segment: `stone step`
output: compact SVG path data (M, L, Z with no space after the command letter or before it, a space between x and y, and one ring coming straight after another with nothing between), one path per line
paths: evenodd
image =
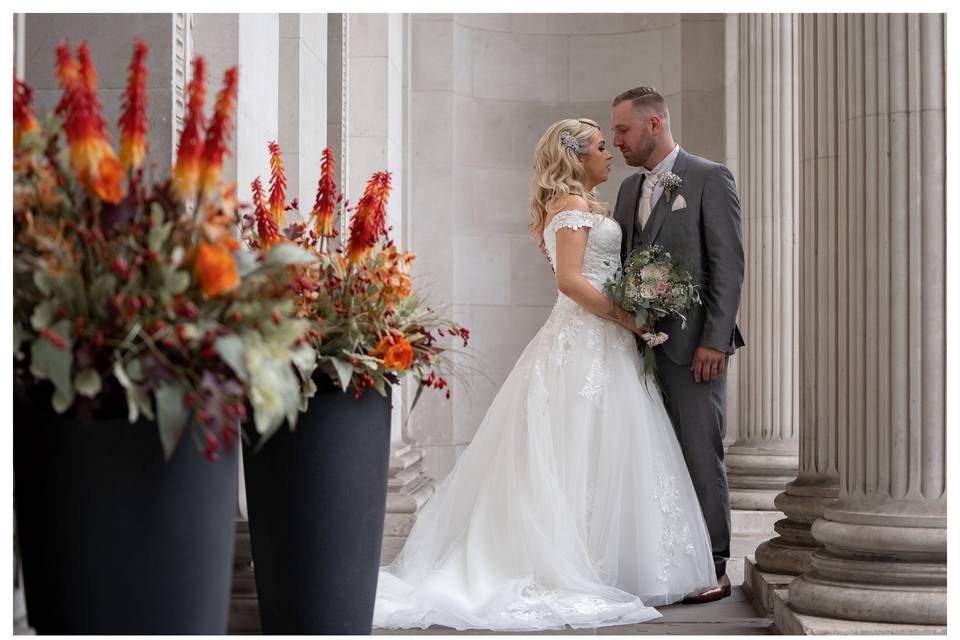
M402 491L407 485L416 484L419 479L422 485L423 474L422 469L418 466L412 466L407 468L399 469L388 478L388 490L395 491L400 491L406 493L411 493L412 489L409 491Z
M228 626L228 634L260 634L261 632L257 597L232 597L230 603Z
M731 509L731 526L733 535L766 535L767 539L775 537L774 523L786 517L781 511L771 511L736 509Z
M396 450L389 460L389 472L392 476L395 471L411 467L422 461L423 455L421 451L412 449L410 445L405 446Z
M388 493L386 509L387 513L416 513L426 502L433 493L434 489L433 480L429 479L418 488L410 494L405 494L397 492Z
M252 566L245 570L240 570L234 569L232 579L231 597L256 597L256 590L255 575Z

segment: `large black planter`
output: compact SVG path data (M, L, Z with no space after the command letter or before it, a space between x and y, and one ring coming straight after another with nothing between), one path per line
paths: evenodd
M300 415L295 432L282 428L256 453L246 444L243 453L251 540L262 630L268 634L370 634L384 524L390 440L390 400L370 390L358 400L327 385L312 400L306 413Z
M220 460L211 464L186 433L169 463L164 461L156 423L142 420L132 425L123 416L86 422L53 414L45 404L29 404L15 399L14 430L14 481L16 520L21 553L29 624L40 634L220 634L226 632L231 580L237 485L237 446L223 452Z

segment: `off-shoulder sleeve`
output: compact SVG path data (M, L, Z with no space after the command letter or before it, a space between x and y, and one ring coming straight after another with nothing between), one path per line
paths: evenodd
M557 213L551 221L549 225L558 230L562 228L576 229L585 228L592 228L595 223L595 214L585 212L577 210L568 210Z

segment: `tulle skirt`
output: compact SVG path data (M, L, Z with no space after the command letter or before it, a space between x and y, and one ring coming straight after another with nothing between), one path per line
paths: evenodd
M546 323L527 346L489 408L472 441L420 514L400 555L380 572L374 622L378 628L408 628L441 625L458 629L529 630L588 627L637 623L660 617L654 608L716 583L708 534L674 431L656 388L645 382L633 334L614 323L591 314L562 295Z

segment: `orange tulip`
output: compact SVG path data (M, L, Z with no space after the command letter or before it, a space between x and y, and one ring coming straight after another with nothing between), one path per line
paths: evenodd
M236 287L240 281L239 275L237 274L235 258L226 248L201 241L194 266L194 275L204 294L208 297L216 297Z

